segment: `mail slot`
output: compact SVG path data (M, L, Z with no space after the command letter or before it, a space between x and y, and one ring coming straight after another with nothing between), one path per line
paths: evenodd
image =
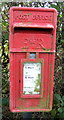
M10 10L10 36L9 34L10 40L9 44L10 48L10 110L13 112L28 112L45 111L49 111L52 109L53 97L54 78L54 61L55 55L56 37L56 33L57 15L57 11L53 8L36 8L12 7Z

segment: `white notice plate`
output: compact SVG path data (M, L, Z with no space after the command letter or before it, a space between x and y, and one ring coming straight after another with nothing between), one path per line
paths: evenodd
M40 90L41 76L41 63L24 63L23 72L23 94L40 94Z

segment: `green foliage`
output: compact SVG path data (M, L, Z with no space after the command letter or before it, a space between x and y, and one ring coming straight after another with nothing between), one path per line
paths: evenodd
M5 98L3 97L2 101L2 105L5 106L9 106L9 98Z
M37 93L39 92L40 94L40 84L41 78L41 74L38 74L38 78L37 76L35 87L34 92L38 92Z
M61 119L62 118L63 120L64 116L64 96L61 97L61 95L56 93L54 96L54 106L51 112L50 111L51 115L52 116L55 118L57 118Z

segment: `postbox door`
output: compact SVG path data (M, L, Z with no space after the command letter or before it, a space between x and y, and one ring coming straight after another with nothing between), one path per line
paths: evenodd
M14 85L13 89L16 91L13 91L13 94L15 94L14 100L16 108L19 109L21 109L21 112L24 108L24 110L27 109L29 110L30 108L36 110L37 108L37 112L40 108L42 111L45 107L45 109L49 109L49 103L52 107L51 103L52 101L53 90L53 86L54 82L53 83L53 78L54 70L53 72L54 64L53 66L54 61L53 60L54 56L51 54L48 55L47 53L39 53L39 58L33 59L28 59L26 58L27 54L28 53L15 53L14 56L14 64L13 62L14 66L13 70L14 72L14 79L13 83ZM39 65L39 70L40 68L39 75L39 80L38 77L35 78L37 78L34 82L34 78L28 78L31 77L35 77L33 74L35 71L36 76L37 76L38 72L38 67L34 68L34 72L33 71L28 71L26 70L28 69L24 67L34 67L32 66L34 65ZM34 83L35 81L35 86L36 87L32 86ZM28 68L29 70L32 68ZM26 76L27 78L27 79L25 78ZM25 72L29 72L27 73ZM33 72L32 74L31 72L32 72ZM27 74L27 76L25 75Z

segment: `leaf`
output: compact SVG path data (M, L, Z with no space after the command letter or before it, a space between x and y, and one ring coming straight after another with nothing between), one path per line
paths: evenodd
M54 108L51 112L51 115L54 117L56 114L56 110Z
M9 103L9 99L7 98L2 98L2 105L7 106Z
M62 99L60 95L61 94L55 94L56 99L60 101L62 100Z
M64 101L62 99L61 104L62 108L64 105Z
M62 96L62 100L64 101L64 96Z
M61 106L59 109L58 107L58 111L61 113L63 112L63 110Z
M60 113L59 117L63 119L62 120L64 119L64 112L63 112L61 113Z

